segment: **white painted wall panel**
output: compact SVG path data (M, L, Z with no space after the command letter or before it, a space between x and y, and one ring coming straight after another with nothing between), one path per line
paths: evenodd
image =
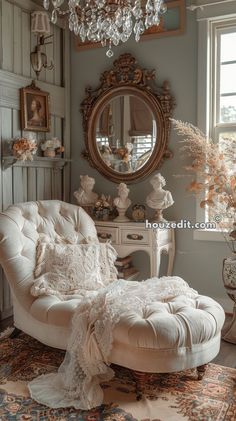
M12 109L8 108L3 108L1 111L1 128L2 144L2 148L4 152L5 150L6 152L8 143L12 137ZM3 209L6 209L11 203L12 205L12 168L9 168L2 172L2 205Z
M61 29L56 26L54 26L54 64L56 69L58 69L58 71L54 72L54 84L60 86L62 81L62 61L61 63L62 55L61 53L62 49L62 33Z
M18 74L22 74L22 53L21 55L22 47L22 12L20 7L14 6L14 20L13 18L14 25L13 40L14 44L13 51L13 69L14 73Z
M35 201L37 198L37 193L36 186L37 186L36 182L37 172L36 168L29 168L28 171L28 200L31 201Z
M30 33L31 19L31 12L40 7L30 0L0 0L0 33L2 37L0 41L0 132L1 139L0 160L1 165L1 154L9 155L10 148L9 141L13 138L30 133L22 133L20 126L20 106L19 89L30 84L35 75L30 65L30 52L34 50L37 37ZM43 161L38 164L34 161L34 166L12 166L5 168L1 166L0 173L0 209L5 209L12 204L27 201L54 199L66 199L64 192L64 184L69 185L69 173L68 168L66 171L53 168L53 163L48 162L45 169ZM69 85L64 87L65 79L69 80L68 61L69 47L68 36L61 27L51 25L51 32L54 36L52 40L53 44L46 45L45 50L49 62L52 57L55 65L54 70L50 71L43 70L37 83L39 88L50 93L51 129L49 133L35 133L38 144L51 136L57 136L67 145L66 152L68 158L70 149L69 126ZM9 316L12 304L10 290L6 280L0 268L0 319ZM67 131L63 130L65 118L68 118ZM63 73L64 69L68 70L65 78ZM39 146L38 155L42 152ZM64 177L68 177L67 183Z
M3 58L3 67L4 69L9 71L13 71L13 63L14 59L13 40L14 35L13 31L14 25L14 5L5 0L2 0L2 43L4 47L2 50Z
M22 168L20 167L17 167L13 168L13 199L14 203L19 203L23 201L23 186L22 182L23 182L22 172Z
M22 71L22 75L29 77L31 76L30 54L31 45L30 40L30 16L27 12L22 12L22 44L21 48L22 64L23 68Z

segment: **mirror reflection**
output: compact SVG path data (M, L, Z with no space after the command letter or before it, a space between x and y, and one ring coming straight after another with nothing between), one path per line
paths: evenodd
M136 95L122 95L114 98L105 104L97 119L96 126L96 141L98 150L103 161L109 168L119 173L134 173L144 166L152 154L157 140L157 125L152 112L148 105Z

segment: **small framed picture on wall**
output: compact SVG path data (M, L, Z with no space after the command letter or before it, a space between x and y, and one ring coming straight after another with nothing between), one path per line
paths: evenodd
M50 102L49 92L40 91L33 81L31 85L20 89L20 96L21 118L21 126L22 130L37 131L46 132L50 131L50 114L49 110Z

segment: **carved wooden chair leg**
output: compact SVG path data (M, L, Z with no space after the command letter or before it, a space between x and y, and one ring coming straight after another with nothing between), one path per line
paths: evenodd
M11 333L10 338L13 339L18 337L22 331L15 327L13 332Z
M204 365L197 367L198 380L202 380L205 374L208 364L204 364Z
M135 391L136 393L136 400L138 401L142 400L143 394L145 390L145 386L148 382L150 379L152 375L152 373L147 373L136 371L132 371L133 375L136 385Z

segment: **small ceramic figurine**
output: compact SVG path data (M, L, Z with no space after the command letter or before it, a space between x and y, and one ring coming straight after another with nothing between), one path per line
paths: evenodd
M94 192L93 193L93 189L95 184L95 179L86 175L82 175L80 176L81 184L79 190L75 191L74 195L77 201L80 206L93 206L97 200L98 198L98 194Z
M120 183L118 187L118 198L117 196L114 200L114 204L116 207L119 214L119 216L114 220L120 222L124 222L129 221L129 217L125 216L126 211L131 204L131 200L128 197L129 191L130 191L125 183Z
M150 183L153 187L153 191L147 196L146 200L146 204L152 209L156 210L155 216L154 217L154 221L159 222L163 222L167 221L163 218L162 211L167 208L173 205L174 201L170 192L162 188L166 185L166 182L163 176L159 173L155 175L154 175L150 181Z

